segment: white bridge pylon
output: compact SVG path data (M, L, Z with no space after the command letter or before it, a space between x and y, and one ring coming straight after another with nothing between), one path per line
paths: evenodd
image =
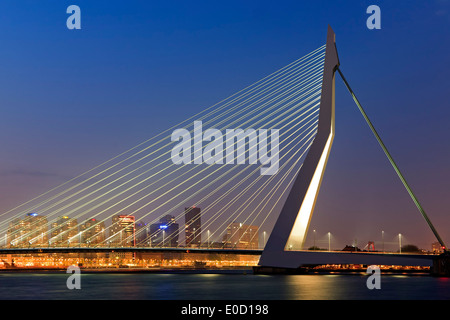
M297 250L302 250L317 198L333 140L335 129L334 125L335 119L335 72L339 65L339 61L335 44L335 35L332 29L328 26L320 106L320 111L317 134L313 143L294 182L262 254L259 265L263 266L295 268L302 264L295 256Z
M321 252L304 251L304 244L331 148L335 132L335 73L338 71L369 126L377 139L400 179L441 245L445 250L445 245L405 180L368 118L359 102L340 71L334 32L329 25L327 34L320 106L320 110L317 134L304 161L303 165L295 179L259 261L260 272L276 272L269 269L294 269L304 266L326 264L359 264L432 266L433 255L411 255L376 253Z

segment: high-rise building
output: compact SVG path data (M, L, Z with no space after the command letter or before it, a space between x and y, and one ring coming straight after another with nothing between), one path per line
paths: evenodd
M160 219L160 223L153 224L150 226L149 241L151 241L151 246L156 247L177 247L179 238L179 226L176 222L174 216L170 215L166 215Z
M243 249L258 249L258 226L248 225L240 223L234 222L228 225L226 233L223 238L224 247L228 248Z
M61 216L51 224L51 242L55 245L61 245L80 244L80 237L77 237L78 233L78 224L76 219L70 218L67 216Z
M22 245L24 234L27 232L24 230L24 226L21 218L15 218L9 223L9 227L7 231L7 242L8 246L18 246Z
M81 238L81 243L86 245L101 244L105 241L105 226L104 221L99 220L94 218L92 218L85 221L85 223L80 226L79 231L78 237Z
M200 216L201 208L193 206L191 207L185 208L185 239L186 247L199 247L201 243L201 214Z
M119 215L112 218L112 224L110 230L110 239L114 245L121 246L135 246L136 242L135 235L135 217L128 215Z
M149 243L147 239L149 234L149 227L146 223L142 222L135 224L135 228L136 236L135 234L136 242L136 246L149 246Z
M24 219L17 218L12 221L9 226L7 233L7 241L10 246L40 246L48 244L48 222L46 216L41 216L36 213L28 213Z

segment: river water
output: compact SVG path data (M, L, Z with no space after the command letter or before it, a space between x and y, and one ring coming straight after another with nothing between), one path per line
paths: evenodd
M166 273L82 273L80 279L81 289L68 290L66 282L70 275L63 272L38 272L22 273L8 272L0 273L0 299L55 300L70 300L74 299L95 300L122 300L126 299L141 300L302 300L368 300L372 299L395 300L446 300L450 299L450 279L433 277L428 275L381 275L381 289L368 289L366 284L368 274L323 274L301 275L256 275L240 271L233 273Z

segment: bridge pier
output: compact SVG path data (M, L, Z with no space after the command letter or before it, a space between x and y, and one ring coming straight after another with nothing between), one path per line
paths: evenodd
M433 259L433 264L431 269L431 273L433 276L444 277L450 277L450 252L446 251L444 253L438 256Z
M301 258L297 262L289 265L281 263L274 266L261 265L253 268L255 274L307 274L310 268L318 265L335 264L360 264L365 266L372 265L387 265L410 266L416 266L429 267L431 276L442 277L450 277L450 252L447 251L442 254L434 256L428 255L391 254L371 253L358 253L336 252L298 252L297 255Z

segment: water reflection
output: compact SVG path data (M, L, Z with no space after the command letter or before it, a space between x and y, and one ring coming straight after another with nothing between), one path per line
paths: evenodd
M66 286L67 274L9 274L0 274L0 281L2 288L0 299L141 299L164 300L191 300L208 299L217 300L221 299L246 300L332 300L343 299L347 300L386 299L450 299L450 279L436 278L426 276L382 275L380 290L369 290L366 285L367 275L363 274L344 275L340 274L312 275L266 275L238 274L82 274L81 290L68 290Z

